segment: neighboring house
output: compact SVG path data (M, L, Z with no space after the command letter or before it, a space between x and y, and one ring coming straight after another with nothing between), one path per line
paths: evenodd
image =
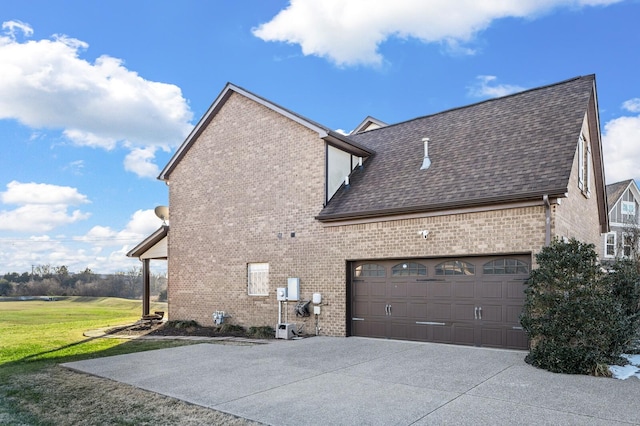
M518 322L524 298L524 284L537 253L556 236L599 244L608 224L595 78L591 75L390 125L369 117L352 134L345 136L232 84L228 83L158 177L169 185L171 227L168 238L168 298L170 319L192 319L211 326L214 311L225 311L228 321L246 326L276 325L280 320L314 334L317 322L320 335L361 336L525 349L528 341ZM296 317L293 302L278 303L275 289L288 286L288 278L299 278L299 299L310 300L315 292L323 296L319 316Z
M612 260L617 257L630 257L638 250L638 237L640 234L639 224L640 194L638 187L633 179L623 181L611 184L606 186L607 197L609 209L610 231L603 235L601 258L605 260Z

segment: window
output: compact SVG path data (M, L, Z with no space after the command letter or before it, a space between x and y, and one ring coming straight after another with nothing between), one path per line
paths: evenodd
M635 216L636 212L636 209L635 202L631 201L622 201L621 207L622 209L622 214L625 215Z
M326 201L328 202L341 186L344 182L346 177L350 175L352 171L359 165L359 158L349 153L329 145L328 144L326 153L327 157L326 162Z
M371 264L363 264L356 267L354 272L355 277L386 277L386 272L384 267L378 264L369 263Z
M578 149L579 172L578 181L578 187L588 199L590 195L591 179L591 167L592 157L590 144L582 133L579 138Z
M529 265L525 262L515 259L497 259L486 263L483 267L483 273L486 274L498 275L499 274L529 274Z
M435 270L435 275L475 275L475 269L474 265L467 262L461 261L447 261L436 265Z
M416 276L420 275L427 276L427 271L426 266L418 263L408 262L410 263L402 263L395 265L392 269L392 276Z
M616 234L615 232L611 232L606 234L605 235L605 249L604 253L605 257L615 257L616 253Z
M269 272L269 263L248 263L248 294L254 296L267 296L269 291L269 282L268 278Z

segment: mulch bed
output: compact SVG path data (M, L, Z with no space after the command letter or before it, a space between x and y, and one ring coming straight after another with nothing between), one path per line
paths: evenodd
M130 325L112 328L104 332L109 335L129 337L132 336L187 336L210 337L233 337L256 338L250 335L245 331L237 330L230 330L218 327L193 326L179 327L172 326L169 322L156 323L151 324L145 323L137 323Z

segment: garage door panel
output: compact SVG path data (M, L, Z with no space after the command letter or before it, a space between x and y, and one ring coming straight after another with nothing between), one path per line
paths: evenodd
M394 320L398 318L407 318L408 314L408 303L402 303L392 302L389 306L389 316Z
M412 283L408 283L407 288L408 296L412 298L427 298L427 286L425 282L414 282Z
M387 283L385 282L372 282L369 286L369 294L373 297L386 297L387 287Z
M424 301L417 301L408 305L408 311L407 315L411 318L413 318L418 321L427 320L428 316L428 304Z
M505 322L511 324L520 324L520 314L522 313L523 305L509 305L507 306L506 307L506 315Z
M392 282L389 289L390 289L390 294L388 293L391 297L397 298L398 297L405 298L409 296L408 291L408 283L406 282Z
M475 327L472 325L455 324L453 327L453 341L452 343L464 345L475 345Z
M479 316L483 322L491 322L500 323L504 322L503 307L502 305L491 305L483 303L481 307L481 311L479 312Z
M433 282L427 282L427 297L430 299L439 299L444 298L448 299L451 298L452 291L450 282L438 281Z
M382 301L372 301L370 304L370 310L369 315L373 317L382 316L386 316L386 308L388 304Z
M472 302L471 304L453 304L451 308L452 314L452 321L460 321L471 322L475 320L475 306Z
M413 323L415 324L407 324L408 335L408 339L418 341L428 341L433 340L429 334L429 330L428 326L424 325L420 325Z
M523 330L519 329L512 329L506 329L506 347L514 349L524 349L528 348L528 339L527 335Z
M512 299L523 300L524 291L526 287L524 278L519 280L512 280L506 282L507 290L507 298Z
M358 317L367 317L371 315L370 310L370 303L367 301L355 301L352 305L352 312L353 316Z
M494 299L503 299L503 282L484 281L478 285L479 294L481 298Z
M489 327L485 326L480 328L481 341L480 339L481 346L494 347L505 347L505 340L503 337L505 330L503 327Z
M526 333L519 328L519 319L524 301L524 284L530 262L530 256L483 256L481 257L392 260L373 260L380 268L362 268L352 287L352 316L363 318L362 325L352 321L352 334L365 336L482 346L526 349L528 342ZM410 267L400 274L393 275L397 266L406 264ZM354 268L362 264L372 264L372 261L355 262ZM422 271L414 267L416 263L421 265ZM520 273L509 273L510 268ZM435 275L444 271L445 275ZM461 271L469 275L460 275Z
M434 321L450 321L452 318L452 307L450 303L430 303L426 306L428 307L426 316L427 320Z
M461 282L453 282L453 290L454 288L453 294L456 299L472 299L476 297L474 282L472 281L465 281Z
M439 325L431 326L432 330L433 342L440 343L453 343L453 336L452 338L453 332L452 333L453 328L452 325L445 325L441 326Z

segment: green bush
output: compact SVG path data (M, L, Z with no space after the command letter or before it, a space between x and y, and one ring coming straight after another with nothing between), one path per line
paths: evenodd
M555 372L578 374L591 374L602 370L602 365L616 361L625 348L623 337L629 328L629 319L619 298L612 290L610 279L603 276L593 244L586 244L573 240L566 243L557 240L537 254L536 259L539 267L531 272L526 293L525 304L520 322L531 338L531 349L526 359L530 364Z
M640 332L640 264L634 261L627 259L618 259L612 266L609 273L605 275L605 282L611 289L614 295L621 302L627 322L623 325L619 339L619 343L623 346L623 350L627 352L638 352L637 342Z

